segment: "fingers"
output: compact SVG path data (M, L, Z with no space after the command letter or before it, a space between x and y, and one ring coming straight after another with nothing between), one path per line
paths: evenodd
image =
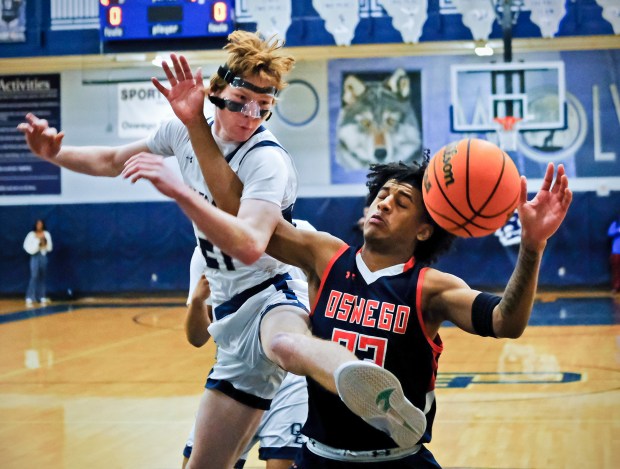
M171 58L177 78L178 81L182 81L188 78L186 76L184 70L184 69L179 59L175 54L171 54ZM192 75L190 70L188 76L191 80ZM189 65L186 66L189 68Z
M121 175L124 179L128 179L133 183L142 178L153 180L158 177L159 171L163 163L163 158L159 156L145 153L141 153L134 155L127 160L121 173Z
M177 86L178 82L175 76L172 72L167 62L165 61L163 62L162 63L162 68L169 82L172 87Z
M168 97L169 91L157 78L153 77L152 76L151 81L156 88L164 97Z
M28 113L27 112L26 117L27 122L31 124L31 125L34 124L35 121L39 120L36 115L35 115L32 113Z
M45 119L41 119L37 118L34 114L30 113L25 115L27 123L19 124L18 128L23 127L21 128L28 129L32 133L33 131L42 132L49 127L49 122Z
M192 77L192 73L191 69L187 60L184 56L180 56L179 59L181 70L182 68L183 76L187 79L191 79Z
M570 204L572 200L572 191L568 187L568 177L563 173L559 175L554 186L557 186L557 189L554 188L554 192L556 192L560 198L560 202L563 207L567 208Z
M554 171L554 167L553 163L549 163L546 169L546 170L541 188L541 191L549 191L551 187L553 180Z
M39 133L44 136L53 139L51 140L55 140L58 134L57 133L57 129L55 128L46 127Z
M565 168L563 164L559 164L556 176L551 192L559 198L560 204L565 211L570 204L572 200L572 191L568 187L568 177L566 174Z
M567 186L568 180L565 174L565 169L563 164L559 164L558 167L557 173L555 181L553 185L552 192L556 192L562 188L563 182L565 179L566 185L564 185L564 190Z
M17 125L17 130L25 134L34 132L33 131L33 129L31 125L27 123L21 123Z
M195 75L194 79L196 83L199 87L204 89L204 85L203 80L202 71L201 67L199 67Z
M174 71L170 67L166 61L162 62L162 67L167 79L172 87L174 87L179 84L179 82L193 79L191 69L187 60L184 56L177 57L177 55L173 53L170 57ZM163 90L165 89L155 78L151 78L152 82L162 94L166 95Z
M567 188L565 192L564 196L562 200L562 206L564 210L568 210L568 208L570 205L572 201L573 195L571 190Z
M521 187L519 205L524 205L527 201L527 180L525 176L521 176L520 179Z
M44 136L53 138L55 141L57 138L57 134L64 136L64 132L58 133L57 129L53 127L49 127L49 122L45 119L40 119L31 113L25 115L27 123L25 122L18 124L17 129L21 132L33 136L43 135ZM61 138L58 142L62 141L62 136Z
M163 161L163 157L149 153L141 152L130 157L124 164L125 168L129 167L134 166L141 163L147 165L161 165Z

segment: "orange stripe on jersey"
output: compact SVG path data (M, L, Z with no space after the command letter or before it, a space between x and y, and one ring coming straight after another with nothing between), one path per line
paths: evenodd
M424 281L425 274L430 268L426 267L421 269L419 274L416 292L416 308L418 321L420 325L422 331L427 341L433 350L437 353L441 353L443 349L442 342L438 334L437 337L437 342L431 338L430 338L426 329L423 316L422 305L422 293Z

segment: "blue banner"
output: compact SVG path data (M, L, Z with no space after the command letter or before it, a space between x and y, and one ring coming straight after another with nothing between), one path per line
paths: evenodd
M33 112L40 118L47 119L51 127L60 128L60 75L56 74L39 75L0 76L0 195L61 194L60 168L39 159L30 152L23 136L16 128L19 123L24 121L24 117L27 112Z

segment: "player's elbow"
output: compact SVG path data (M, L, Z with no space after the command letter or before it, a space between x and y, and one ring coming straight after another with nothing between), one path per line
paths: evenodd
M190 331L186 331L186 338L189 343L193 346L197 348L201 347L209 340L210 336L208 333L204 334L204 333L200 334Z
M244 251L243 253L239 253L239 260L246 265L251 265L258 261L262 254L263 253L257 250L253 250L255 251Z
M261 256L265 253L266 246L264 244L252 239L250 239L238 247L236 255L234 257L238 258L241 262L247 265L253 264L259 260Z
M522 336L526 328L527 324L505 324L496 331L496 336L499 338L517 339Z
M190 344L195 347L198 348L202 347L206 342L206 341L198 339L194 337L188 336L187 339Z
M517 339L521 337L523 333L523 330L519 331L517 331L515 332L511 331L507 333L503 333L499 335L498 334L498 338Z

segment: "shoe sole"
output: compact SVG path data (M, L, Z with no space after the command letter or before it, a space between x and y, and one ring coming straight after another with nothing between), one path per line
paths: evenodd
M360 360L356 362L349 362L340 366L334 375L338 392L341 399L350 410L372 426L388 434L396 443L399 447L408 448L416 445L424 433L426 426L426 419L424 413L410 402L404 395L399 381L391 372L372 363Z

